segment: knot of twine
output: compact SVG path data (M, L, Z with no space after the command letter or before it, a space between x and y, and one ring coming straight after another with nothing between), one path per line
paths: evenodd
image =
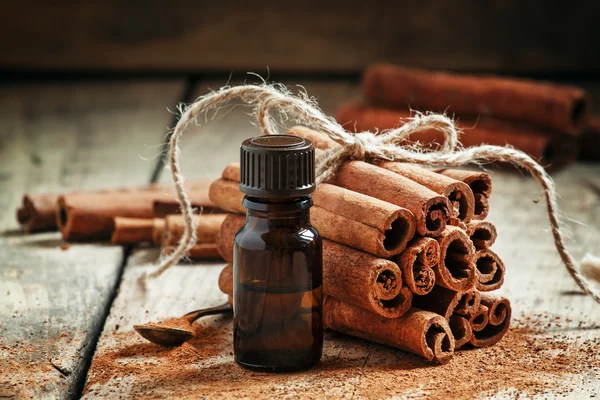
M277 123L269 111L276 110L282 122L292 121L296 124L303 125L323 133L338 144L319 156L316 161L316 180L318 184L330 178L344 162L350 159L365 160L385 160L439 167L459 167L468 164L482 165L493 162L509 163L526 170L542 187L555 245L563 263L572 277L581 289L600 304L600 290L585 278L565 246L559 215L555 185L552 179L541 165L528 155L509 146L480 145L475 147L463 148L458 139L460 135L451 118L441 114L417 114L398 128L383 131L378 134L366 131L354 134L346 130L332 118L325 115L313 99L303 92L298 95L293 94L283 85L271 84L225 87L201 97L181 111L181 116L169 140L168 159L180 206L185 219L185 232L176 250L161 261L159 266L149 277L157 277L170 267L180 261L195 244L197 236L192 205L184 189L184 178L181 172L179 160L180 154L179 142L183 132L196 122L198 115L237 98L252 107L259 126L263 134L278 134ZM445 135L439 148L432 149L418 143L406 144L409 135L412 141L420 132L436 129Z

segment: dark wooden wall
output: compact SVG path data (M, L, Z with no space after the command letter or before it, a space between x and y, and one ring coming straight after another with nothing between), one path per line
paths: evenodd
M275 1L267 0L247 2L227 0L123 1L119 0L54 2L36 1L4 2L0 15L0 68L12 70L42 70L195 71L258 71L312 72L357 73L370 63L383 61L428 68L445 68L467 71L492 71L522 73L600 73L599 1L521 1L517 0L411 1Z

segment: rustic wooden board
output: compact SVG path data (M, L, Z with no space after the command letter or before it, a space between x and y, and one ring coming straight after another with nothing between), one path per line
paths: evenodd
M180 348L166 349L147 343L133 332L132 324L177 316L196 308L218 304L225 299L215 286L222 263L202 263L177 266L158 279L141 286L138 281L140 275L153 269L156 252L139 250L127 266L119 293L112 307L88 376L84 398L124 397L233 398L386 398L397 397L432 398L457 397L452 388L458 382L472 382L472 392L462 395L466 398L481 395L509 397L540 395L539 391L530 392L527 385L534 385L548 397L584 398L600 394L599 382L594 378L600 365L597 354L586 360L589 371L578 374L544 371L534 377L527 376L537 364L557 359L557 348L536 349L540 342L558 335L583 347L600 336L597 323L598 307L590 298L582 296L560 263L553 246L543 203L534 203L539 197L539 189L534 182L518 173L493 170L494 190L490 220L498 226L499 238L494 248L503 257L508 268L505 286L500 292L509 297L514 306L515 325L523 329L529 319L549 321L528 337L519 330L512 331L506 339L493 349L459 352L449 365L433 367L419 358L406 353L327 331L322 363L310 371L275 376L247 371L237 366L233 360L230 318L211 317L200 323L197 331L198 337ZM183 158L184 170L191 177L207 177L219 173L223 165L237 158L239 141L257 132L256 128L243 123L249 119L240 110L186 137ZM600 166L579 164L555 174L562 199L563 211L570 217L585 222L587 226L571 224L574 234L571 246L578 257L599 242L600 197L590 186L588 180L600 186ZM356 95L356 88L346 84L303 82L310 93L318 98L327 113L343 98ZM495 367L505 372L515 368L512 376L494 376ZM475 376L472 367L488 369L484 377ZM528 371L521 364L533 365ZM510 346L519 344L519 352ZM218 81L207 85L216 87Z
M0 218L0 319L0 398L65 398L74 394L85 372L120 275L124 252L120 247L101 244L74 244L63 250L59 233L23 234L19 230L14 213L24 193L62 192L71 190L145 184L149 180L163 136L172 117L166 107L176 104L183 89L182 81L150 81L130 83L64 83L4 86L0 90L0 203L3 211Z
M0 43L1 66L5 68L72 70L209 70L264 71L267 67L276 72L285 71L358 72L370 63L385 61L423 67L469 70L536 72L597 72L599 36L593 34L599 9L595 2L546 2L540 7L514 0L506 2L482 2L475 0L455 2L337 2L325 4L319 1L242 3L229 0L208 4L182 0L168 3L135 3L115 1L87 3L60 2L50 7L38 0L24 5L20 3L7 4L0 15L0 37L11 38Z

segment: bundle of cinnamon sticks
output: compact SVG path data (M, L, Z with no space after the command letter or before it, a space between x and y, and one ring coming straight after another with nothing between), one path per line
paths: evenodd
M419 354L428 360L445 363L451 360L455 350L464 347L481 347L496 344L508 330L512 307L507 299L490 293L503 285L505 267L499 256L490 249L496 238L496 230L492 224L484 220L488 213L492 186L490 177L486 173L458 170L432 170L395 162L382 162L376 165L358 161L350 161L345 163L330 181L319 186L313 196L314 206L311 212L311 222L324 237L323 260L324 324L331 329ZM233 163L225 168L221 178L211 184L209 195L215 206L233 213L226 217L217 236L217 250L229 264L224 268L219 279L220 289L231 297L233 293L232 271L234 236L244 223L243 194L238 190L239 164ZM326 135L301 127L294 127L287 133L311 139L318 149L323 150L335 145Z
M395 128L401 125L416 111L429 111L444 112L455 117L458 126L464 133L461 137L462 144L466 147L488 144L503 146L510 145L527 153L548 167L557 168L575 160L579 154L581 158L600 160L600 153L593 144L600 144L599 121L590 118L591 104L590 96L579 87L542 82L493 76L479 76L427 71L389 65L379 64L368 67L364 73L361 84L363 101L344 104L339 107L336 116L337 120L347 128L358 131ZM432 130L406 140L417 141L435 147L444 139L439 132Z
M184 226L178 203L171 185L152 184L146 186L60 194L25 195L21 206L17 211L17 219L27 232L34 232L59 230L64 241L84 241L89 242L110 240L113 244L126 245L144 244L162 247L163 252L169 252L177 245L184 231ZM203 213L197 224L198 234L198 244L187 254L190 259L220 259L216 246L216 236L227 213L215 206L209 199L208 192L210 181L194 181L187 184L187 191L195 208Z

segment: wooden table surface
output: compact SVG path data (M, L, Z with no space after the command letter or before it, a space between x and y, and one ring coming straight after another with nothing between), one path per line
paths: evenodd
M156 168L164 150L162 146L177 103L221 86L224 81L159 80L4 84L0 89L0 199L3 211L0 222L0 398L193 397L270 397L305 398L434 397L441 395L431 384L417 382L421 374L433 371L430 365L402 352L328 331L322 364L309 372L274 376L249 372L235 366L231 352L231 320L216 317L203 322L205 340L187 348L189 364L177 350L162 350L145 343L132 332L132 324L176 316L196 308L218 304L226 299L215 285L223 262L181 264L143 286L138 283L139 274L154 269L157 253L154 249L129 250L107 244L62 244L59 233L22 234L13 215L24 193L62 192L72 190L144 184L154 180L170 182L169 170ZM494 248L504 260L508 270L502 293L512 301L516 323L534 317L561 321L560 325L549 323L541 335L563 337L578 346L600 339L600 306L580 292L560 262L552 240L540 189L531 179L517 172L492 169L494 191L489 220L496 224L499 236ZM245 138L259 133L244 110L236 105L208 115L208 126L186 134L183 140L183 172L192 179L217 177L225 164L238 158L238 144ZM579 259L586 250L600 253L600 164L576 164L554 173L564 213L570 218L570 248ZM545 374L545 397L587 398L600 395L599 354L589 358L589 371L576 374ZM318 100L325 111L331 114L339 102L359 95L354 82L293 79ZM528 397L538 395L520 384L519 369L514 376L499 382L482 382L488 391L474 392L474 396ZM453 362L439 368L439 385L452 385L452 379L478 379L460 374L461 354ZM142 368L155 369L151 375L144 375ZM553 355L543 355L547 362L553 362ZM505 362L511 362L508 348Z

